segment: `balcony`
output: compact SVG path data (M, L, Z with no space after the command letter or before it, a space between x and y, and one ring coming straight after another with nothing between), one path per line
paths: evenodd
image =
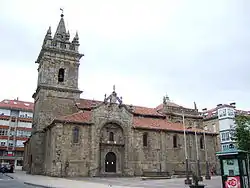
M14 159L19 160L23 160L23 157L9 156L0 156L0 159L3 159L16 160Z

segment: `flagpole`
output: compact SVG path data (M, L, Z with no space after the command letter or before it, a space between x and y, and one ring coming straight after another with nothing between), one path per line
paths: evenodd
M209 170L209 165L208 161L207 148L206 135L205 131L207 130L207 126L205 126L203 131L204 143L205 155L206 169L206 173L205 178L206 180L210 180L211 178Z
M182 117L183 125L184 139L185 159L186 171L186 175L185 184L191 184L191 179L189 177L189 166L188 161L187 146L186 134L185 119L184 114L184 110L182 110Z
M199 180L199 181L203 181L202 177L201 177L200 162L199 156L198 143L197 130L196 129L198 128L197 125L194 126L195 130L195 138L196 152L197 167L197 176Z

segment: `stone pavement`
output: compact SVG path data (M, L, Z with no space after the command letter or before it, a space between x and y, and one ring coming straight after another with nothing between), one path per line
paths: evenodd
M110 188L108 187L117 188L167 188L165 187L174 188L186 188L189 186L184 185L184 179L182 178L175 179L153 180L148 180L142 181L141 178L74 178L68 179L51 177L36 175L29 175L22 171L18 171L8 175L13 177L13 178L18 180L24 182L29 185L33 185L42 187L67 188L80 188L84 187L93 188ZM212 180L205 180L203 183L208 186L205 188L221 188L221 177L212 177Z
M0 188L34 188L34 186L31 187L31 186L26 185L22 182L20 182L11 178L10 178L4 174L0 173Z
M26 172L22 171L16 171L15 173L7 174L9 176L21 182L21 181L25 183L27 185L32 185L36 187L53 188L80 188L84 187L93 188L108 188L110 187L108 183L103 183L91 182L79 180L73 180L61 178L51 177L44 176L38 175L34 175L26 174ZM124 186L112 186L112 188L132 188L132 187ZM135 187L133 187L133 188L137 188Z
M109 184L115 186L113 185L118 185L124 187L128 186L131 187L156 188L186 188L190 187L186 185L184 183L184 178L167 179L155 180L148 180L142 181L141 178L137 177L139 178L74 178L80 180L87 182L95 182ZM214 176L216 177L212 177L212 180L205 180L202 182L201 183L207 185L204 187L209 188L221 188L221 178L218 176Z

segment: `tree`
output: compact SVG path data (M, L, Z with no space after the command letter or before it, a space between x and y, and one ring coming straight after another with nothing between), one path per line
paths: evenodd
M250 116L238 115L235 119L236 127L233 139L236 140L237 144L239 149L244 150L250 152Z

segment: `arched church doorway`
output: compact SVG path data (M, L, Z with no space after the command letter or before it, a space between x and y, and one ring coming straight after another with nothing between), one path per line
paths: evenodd
M105 172L111 172L115 173L116 171L116 157L115 153L111 152L109 152L106 154L105 161Z

